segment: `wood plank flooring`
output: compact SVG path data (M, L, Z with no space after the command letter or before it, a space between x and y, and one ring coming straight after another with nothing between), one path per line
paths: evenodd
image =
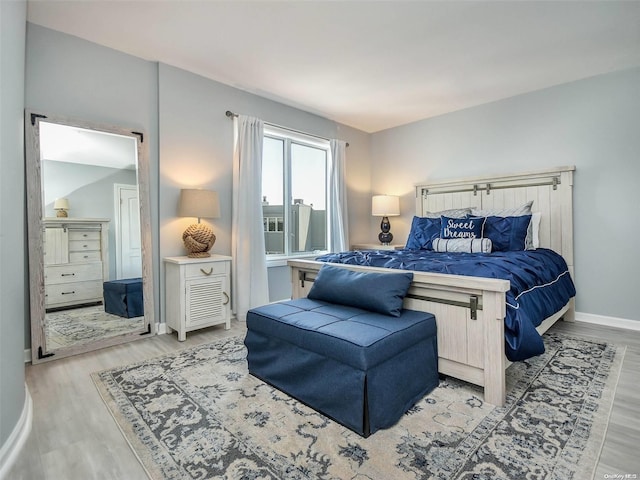
M139 361L226 337L244 333L245 324L232 320L232 329L227 331L218 326L189 333L185 342L178 342L175 335L162 335L51 362L26 368L26 377L34 408L32 431L26 444L8 476L12 480L87 480L92 479L145 480L147 475L111 417L90 377L90 373ZM595 479L602 480L619 475L621 479L640 478L640 456L637 452L640 444L640 333L577 322L559 322L551 329L578 336L600 339L627 346L626 353L608 428Z

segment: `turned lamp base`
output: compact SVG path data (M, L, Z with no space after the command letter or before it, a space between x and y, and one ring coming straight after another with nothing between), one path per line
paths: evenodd
M378 236L379 241L383 245L389 245L393 239L393 235L390 232L390 222L387 216L383 216L381 223L381 231Z

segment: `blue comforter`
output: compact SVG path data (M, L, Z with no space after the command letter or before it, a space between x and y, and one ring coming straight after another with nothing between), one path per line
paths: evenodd
M319 256L317 260L326 262L390 268L448 274L504 279L509 280L511 287L506 294L505 343L506 357L512 361L523 360L544 352L544 344L541 337L535 329L542 321L562 308L576 292L565 261L559 254L547 249L522 251L496 252L486 254L476 253L438 253L426 250L410 250L388 251L383 250L363 251L353 251Z

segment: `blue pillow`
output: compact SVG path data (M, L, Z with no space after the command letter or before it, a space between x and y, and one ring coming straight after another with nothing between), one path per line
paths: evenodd
M432 241L440 236L441 225L441 221L440 217L436 218L418 217L414 215L410 232L405 247L407 249L419 249L432 250Z
M409 272L397 273L356 272L348 269L325 264L320 269L307 296L309 298L363 309L396 317L401 315L403 300L413 279L413 273Z
M457 218L453 218L442 216L441 219L441 230L440 237L444 239L458 238L465 238L478 239L483 237L485 222L485 217L468 217L463 219Z
M484 236L491 239L493 246L493 251L520 251L526 249L526 239L528 228L532 215L523 215L521 216L514 216L502 217L492 216L486 217L486 223Z

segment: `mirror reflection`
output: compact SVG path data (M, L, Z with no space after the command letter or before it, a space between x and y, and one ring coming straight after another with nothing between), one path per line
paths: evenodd
M121 135L43 121L39 122L42 199L44 298L44 343L48 352L144 330L140 215L138 185L138 151L136 137Z

